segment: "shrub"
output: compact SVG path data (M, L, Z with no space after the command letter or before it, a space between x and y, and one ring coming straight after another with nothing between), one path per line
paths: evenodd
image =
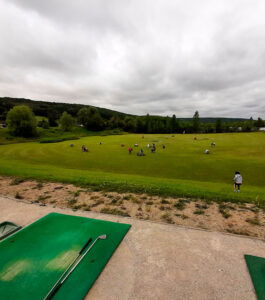
M27 137L32 137L37 135L36 126L36 120L35 116L32 111L28 106L21 105L19 106L15 106L8 112L7 117L8 131L9 129L10 133L16 136Z
M184 210L186 206L186 204L184 200L180 200L174 204L174 207L178 209L179 210Z
M77 199L73 198L74 199L69 199L68 202L69 205L72 205L76 203L77 201Z
M166 214L162 215L162 217L167 223L171 224L175 223L174 222L169 214L170 213L164 213Z
M171 203L167 200L166 199L162 199L161 202L161 204L169 204Z
M41 195L40 197L39 195L38 201L43 201L49 198L51 198L51 196L47 196Z
M123 216L130 217L130 215L126 212L124 212L114 208L114 209L107 208L103 208L102 210L101 208L101 213L111 214Z
M250 218L246 219L246 222L251 223L249 224L260 226L261 224L260 220L259 220L258 216L255 216L255 218L251 219Z
M71 115L66 112L64 112L59 120L59 122L60 126L63 131L70 131L74 125L75 124L75 120L74 119Z
M19 194L18 190L15 195L15 198L18 199L23 199L23 197Z
M10 183L10 185L17 185L25 181L23 180L25 179L15 178L14 178Z
M203 214L206 212L202 209L198 209L196 210L192 213L199 215Z

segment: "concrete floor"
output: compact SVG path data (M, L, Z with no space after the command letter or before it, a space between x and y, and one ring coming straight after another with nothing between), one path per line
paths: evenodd
M207 231L137 220L110 215L106 215L79 211L74 212L69 209L63 209L24 203L10 198L0 197L0 222L7 220L21 225L26 226L51 212L56 212L118 222L131 223L132 227L116 251L85 299L89 300L96 299L104 300L161 299L165 300L176 299L230 299L248 299L256 299L254 290L243 255L248 254L265 257L265 245L264 241L216 232Z

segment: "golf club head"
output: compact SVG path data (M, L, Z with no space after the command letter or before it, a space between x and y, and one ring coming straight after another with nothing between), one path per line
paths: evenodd
M107 235L106 237L106 234L100 236L97 238L102 239L106 239Z

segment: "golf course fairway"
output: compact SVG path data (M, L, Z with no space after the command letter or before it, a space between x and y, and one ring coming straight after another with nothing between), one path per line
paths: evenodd
M213 200L242 202L247 200L265 206L265 133L255 133L198 134L196 141L193 134L144 134L133 134L109 136L97 136L85 137L78 140L55 143L44 143L34 142L0 145L0 174L40 180L47 180L73 183L79 185L94 186L98 188L115 190L176 196L198 197ZM243 182L241 193L233 193L233 179L235 171L240 171L243 177ZM147 143L156 145L156 153L152 154L147 148ZM142 147L145 156L137 156L136 153L140 151ZM88 152L81 152L82 145L88 148ZM132 154L127 153L129 146L133 148ZM211 150L209 156L204 153L205 149ZM210 147L213 141L217 144L214 148ZM70 147L71 142L75 145ZM138 147L133 146L138 143Z

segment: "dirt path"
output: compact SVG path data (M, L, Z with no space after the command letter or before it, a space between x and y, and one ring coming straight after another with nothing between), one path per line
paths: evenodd
M83 189L75 186L56 183L39 183L35 181L20 181L13 178L0 177L0 195L14 197L19 200L42 205L51 205L55 207L68 208L85 211L101 212L116 215L129 216L133 218L193 227L245 235L265 239L265 212L251 204L240 205L231 203L223 203L219 204L212 202L205 202L197 200L175 198L133 194L120 194L113 192L97 191L93 191L89 189Z
M264 257L265 249L265 243L260 240L223 233L192 229L178 226L138 220L132 218L101 214L79 210L74 212L69 208L55 208L51 205L43 206L28 203L8 197L0 197L0 222L7 220L25 226L52 212L76 215L118 222L131 223L132 227L88 294L86 300L94 299L101 300L126 300L155 299L163 300L188 299L245 300L256 299L251 280L243 257L245 253Z

